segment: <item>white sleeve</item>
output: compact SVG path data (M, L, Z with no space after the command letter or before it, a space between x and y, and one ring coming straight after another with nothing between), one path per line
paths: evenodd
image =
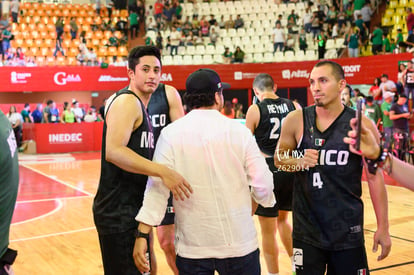
M170 196L170 191L162 182L161 178L157 177L149 177L148 180L144 196L143 204L138 214L135 219L139 222L142 222L152 226L159 225L164 218L169 196ZM153 159L154 162L160 163L165 165L170 168L173 168L172 156L172 152L171 147L166 140L161 131L161 134L158 140Z
M265 207L272 207L276 202L275 197L273 191L274 184L273 183L273 177L272 173L269 169L264 157L260 151L256 142L253 136L251 136L248 141L246 151L246 171L249 183L251 187L251 195L256 202Z

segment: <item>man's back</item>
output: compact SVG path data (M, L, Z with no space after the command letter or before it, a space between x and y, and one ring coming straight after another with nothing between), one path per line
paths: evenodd
M213 257L218 258L232 256L243 256L257 248L256 230L251 215L252 210L249 183L254 189L253 194L262 205L272 206L274 202L273 197L267 192L271 190L272 182L272 177L251 133L247 128L235 121L222 116L217 110L193 110L183 118L167 126L162 132L157 145L154 161L166 164L185 177L194 190L192 196L184 201L174 200L174 206L176 214L176 250L178 255L190 258L204 258ZM168 196L169 189L165 189L165 195Z

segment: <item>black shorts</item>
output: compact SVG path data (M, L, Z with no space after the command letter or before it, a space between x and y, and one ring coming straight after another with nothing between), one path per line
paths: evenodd
M175 214L173 206L173 196L171 192L170 193L170 197L169 197L166 211L165 215L160 225L158 226L169 225L174 224Z
M274 161L273 158L265 158L269 168L273 172L274 188L273 192L274 192L276 200L276 204L272 207L266 208L259 205L255 213L257 215L267 217L278 217L278 210L288 211L292 211L292 199L294 179L294 173L286 172L278 170L274 165Z
M324 275L326 270L326 275L333 275L331 274L339 275L360 274L369 275L369 272L365 247L363 246L355 248L337 251L325 250L294 239L293 242L293 253L296 275Z

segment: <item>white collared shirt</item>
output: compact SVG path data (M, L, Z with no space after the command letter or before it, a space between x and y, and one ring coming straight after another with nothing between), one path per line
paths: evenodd
M266 208L274 205L276 201L273 192L273 177L250 131L237 121L227 118L216 110L193 110L188 114L164 128L161 133L156 148L153 161L166 165L181 174L190 184L194 191L189 199L183 201L174 199L173 203L175 211L175 247L178 255L188 258L217 258L240 257L252 252L258 248L258 244L254 222L251 214L252 210L251 198ZM148 182L142 207L135 220L151 225L159 225L164 216L169 195L169 191L160 178L150 177Z

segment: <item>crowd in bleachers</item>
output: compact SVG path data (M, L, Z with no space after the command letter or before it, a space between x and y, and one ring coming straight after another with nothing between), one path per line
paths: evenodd
M341 57L343 53L350 57L397 52L406 46L391 35L395 34L385 26L371 24L372 16L378 16L379 3L361 0L347 1L273 1L262 0L256 1L191 1L181 2L177 0L156 0L156 4L146 4L146 29L147 43L157 45L163 52L163 58L164 64L191 64L214 63L228 63L228 52L232 53L239 47L245 54L242 62L270 62L319 59ZM408 37L408 31L405 25L400 25L404 27L401 32L401 36ZM408 0L401 0L408 5Z

